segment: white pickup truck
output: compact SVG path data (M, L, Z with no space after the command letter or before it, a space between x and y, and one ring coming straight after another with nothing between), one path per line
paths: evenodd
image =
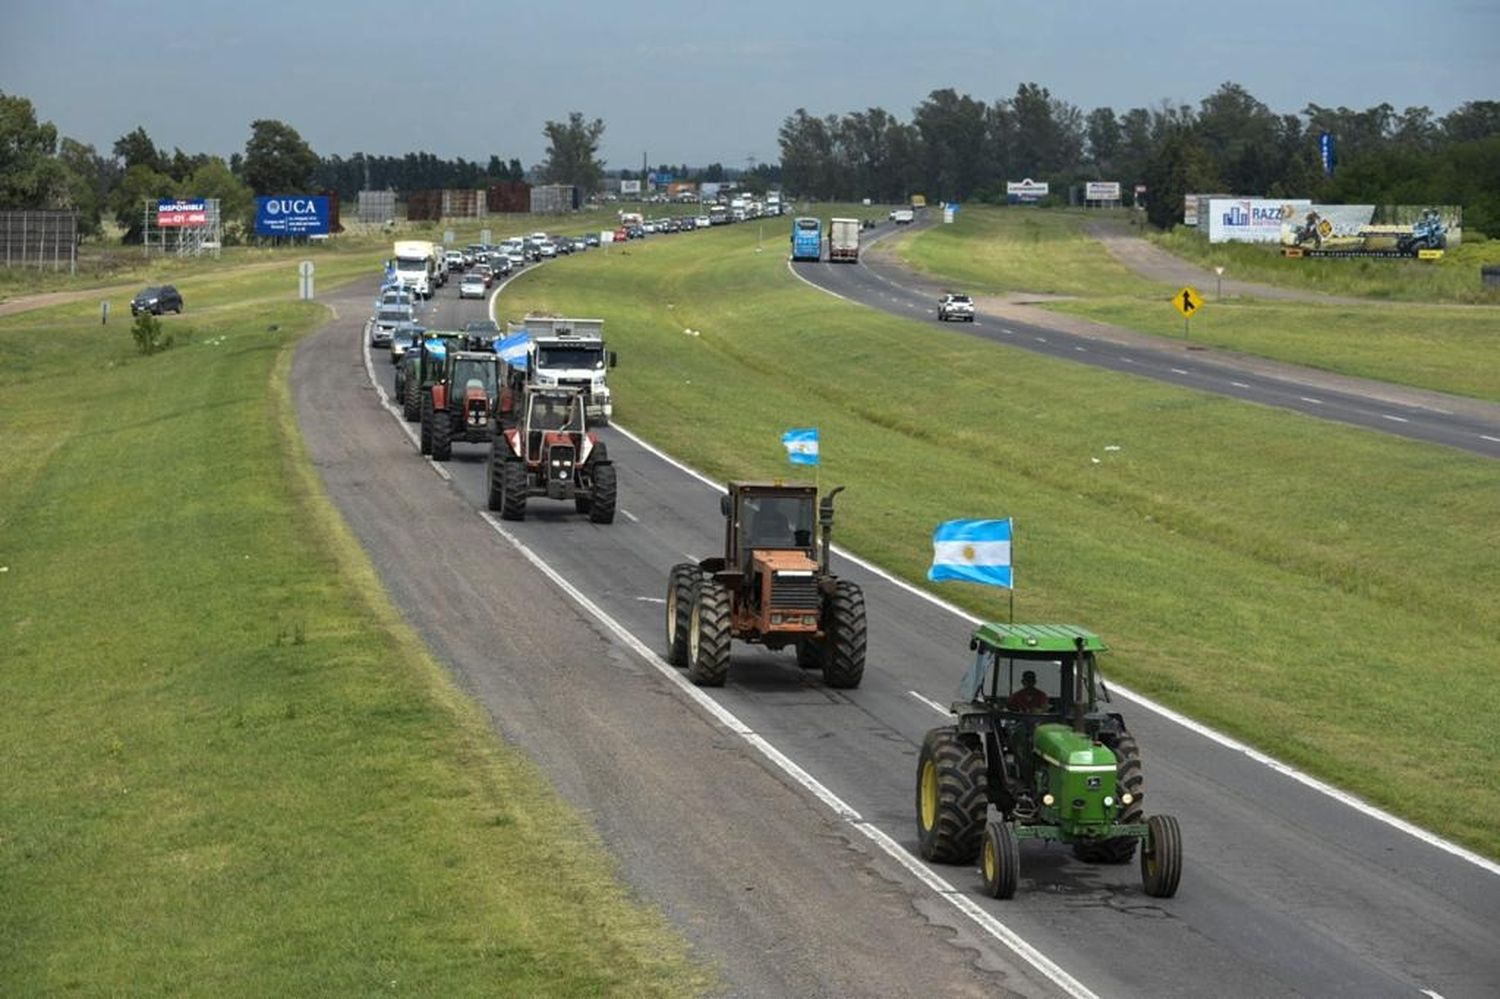
M914 222L914 212L911 208L893 209L889 214L889 220L898 224L909 224Z

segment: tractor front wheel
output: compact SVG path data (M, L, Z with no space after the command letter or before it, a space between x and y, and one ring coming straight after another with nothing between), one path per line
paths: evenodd
M1132 802L1121 807L1117 821L1123 824L1138 824L1144 821L1143 797L1144 783L1139 746L1127 731L1112 737L1105 736L1103 742L1115 755L1117 760L1116 795L1131 794ZM1137 842L1135 837L1123 836L1092 842L1080 842L1073 846L1074 855L1081 860L1093 863L1123 864L1131 860L1135 853Z
M727 588L712 577L704 577L699 580L691 607L688 631L688 678L698 686L722 686L726 681L729 667L731 636L731 598Z
M1178 888L1182 865L1182 845L1179 827L1175 818L1168 815L1156 815L1147 820L1148 836L1141 853L1141 866L1143 889L1147 895L1159 898L1169 898L1174 896Z
M919 756L917 775L916 804L920 852L923 858L938 863L962 864L972 862L979 850L984 829L987 801L985 762L977 741L964 741L954 726L930 729L925 738Z
M592 484L588 511L590 522L597 524L611 524L615 517L617 498L617 479L615 467L608 462L598 465L593 469Z
M825 602L825 620L828 631L827 646L822 665L824 682L831 688L851 689L859 686L865 667L867 636L865 605L862 591L858 585L845 580L840 580L836 583L834 595Z
M487 463L487 509L493 512L498 512L502 509L503 499L503 469L506 460L500 450L504 443L503 438L496 438L491 440L491 445Z
M420 419L419 448L421 454L425 456L432 453L432 444L433 409L431 397L422 398Z
M434 410L431 436L431 455L434 461L441 462L448 462L451 457L452 427L450 416L447 410Z
M673 666L682 667L688 665L689 629L694 584L699 579L699 569L694 563L678 563L670 570L667 588L665 618L668 662Z
M508 459L503 462L500 472L501 480L501 519L516 521L524 520L527 500L527 470L524 462L517 459Z
M986 824L981 853L981 866L986 894L999 899L1009 899L1013 897L1018 886L1020 861L1018 844L1014 831L1005 822L991 821Z

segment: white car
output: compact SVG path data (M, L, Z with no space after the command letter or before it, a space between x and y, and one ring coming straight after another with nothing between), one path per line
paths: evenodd
M707 228L711 225L711 221L709 215L700 215L695 218L695 228Z
M452 270L461 270L468 266L468 259L462 251L453 250L445 252L445 259L448 267Z
M557 255L557 249L556 245L550 241L543 241L538 244L538 252L542 258L555 258Z
M462 278L459 289L459 298L461 299L473 297L483 299L486 293L486 283L483 275L477 272L472 272L467 274Z
M975 317L973 302L968 295L962 294L949 293L944 295L939 304L937 314L939 321L948 321L955 320L973 322Z

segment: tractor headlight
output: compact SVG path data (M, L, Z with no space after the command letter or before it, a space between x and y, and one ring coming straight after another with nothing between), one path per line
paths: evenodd
M1121 795L1121 804L1127 806L1133 803L1134 799L1133 794L1126 792Z
M1103 803L1105 807L1112 807L1115 803L1112 796L1104 796Z
M783 623L783 615L779 613L773 613L770 617L771 625L779 625Z
M1055 804L1055 797L1050 793L1043 794L1042 802L1044 806L1050 807Z

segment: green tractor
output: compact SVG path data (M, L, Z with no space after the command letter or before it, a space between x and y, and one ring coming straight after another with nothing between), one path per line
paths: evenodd
M442 380L448 361L448 351L459 349L464 334L448 331L429 330L420 341L405 353L395 372L394 394L401 404L404 419L410 423L420 422L423 396L430 393L431 386ZM425 447L421 453L429 453Z
M1096 669L1096 655L1107 650L1096 634L1074 626L991 624L976 629L969 644L977 656L951 709L957 723L929 730L920 750L915 801L921 855L930 862L964 864L980 858L986 892L996 898L1012 898L1019 883L1020 839L1042 839L1070 845L1077 858L1094 863L1128 863L1139 846L1143 889L1150 897L1172 897L1178 888L1182 863L1181 837L1176 819L1166 815L1145 816L1142 806L1144 787L1139 750L1119 714L1107 709L1110 700Z

